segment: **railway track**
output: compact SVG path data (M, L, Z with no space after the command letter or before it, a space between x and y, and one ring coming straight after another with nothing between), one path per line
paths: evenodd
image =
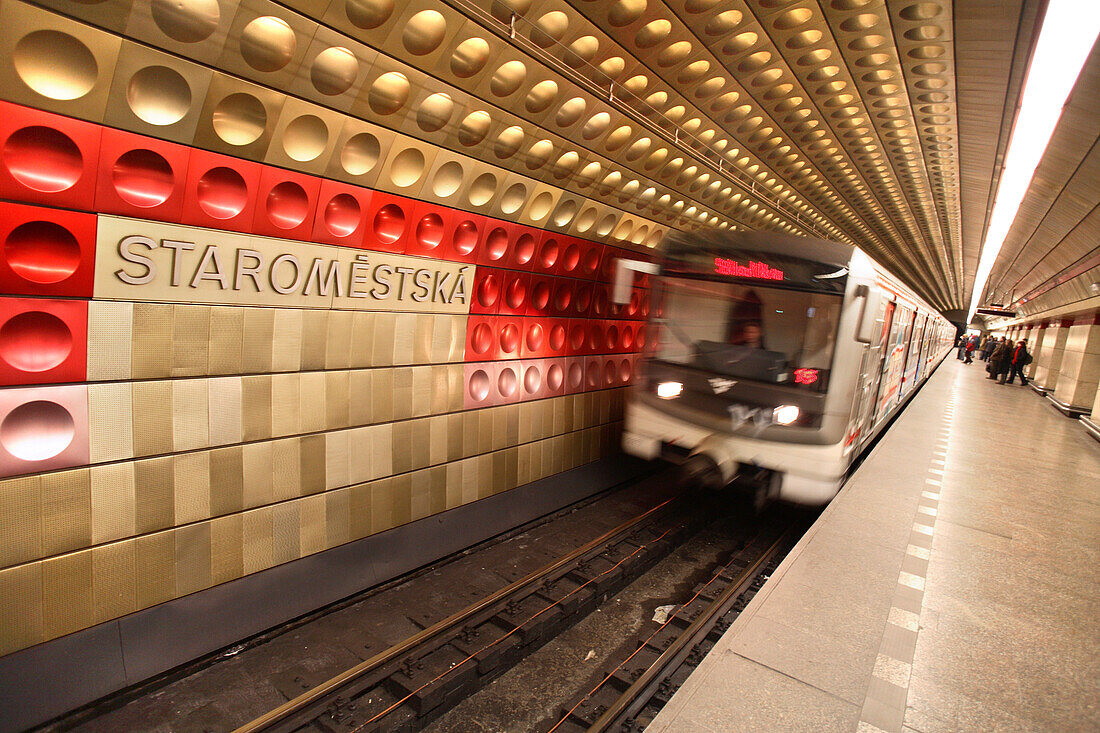
M683 497L662 503L536 571L321 684L311 687L281 706L238 728L237 733L319 730L331 733L419 730L506 672L645 573L715 517L699 511L697 497ZM726 558L656 632L639 642L635 652L608 673L601 683L562 709L561 718L543 730L574 731L599 723L597 730L641 730L634 725L658 707L676 669L700 660L710 637L729 627L724 618L744 607L744 593L752 589L788 544L793 522L767 522L743 541L732 539Z
M319 685L314 686L283 705L238 728L237 733L312 730L323 730L331 733L418 730L446 710L492 680L568 626L592 611L600 602L654 565L703 521L690 507L690 499L676 498L665 501L568 554Z

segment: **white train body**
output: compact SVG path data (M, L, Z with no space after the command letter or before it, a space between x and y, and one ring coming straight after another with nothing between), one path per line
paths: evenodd
M854 247L810 239L755 232L670 235L663 244L652 281L651 343L626 409L623 443L625 452L648 459L664 458L686 464L707 483L724 486L738 477L754 477L765 496L803 504L825 504L836 494L852 463L912 395L953 344L955 328L877 263Z

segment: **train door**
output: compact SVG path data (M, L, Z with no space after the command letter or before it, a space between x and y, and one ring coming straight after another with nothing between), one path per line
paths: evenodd
M888 315L893 316L888 335L883 347L883 356L878 396L876 403L874 424L876 425L889 413L892 406L897 400L901 383L903 363L909 320L907 310L892 302L888 308Z
M855 418L846 440L845 448L863 444L871 434L875 406L881 378L886 339L896 305L892 302L880 304L880 313L877 320L882 322L882 327L874 343L864 351L858 384L858 393L856 399Z
M921 346L921 338L920 329L923 317L914 310L911 317L905 358L901 389L901 396L909 394L913 389L916 382L917 368Z

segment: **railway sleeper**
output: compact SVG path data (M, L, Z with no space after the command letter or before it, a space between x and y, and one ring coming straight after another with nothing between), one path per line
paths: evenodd
M490 619L474 627L465 629L460 636L452 640L451 644L468 656L474 656L479 674L488 675L501 665L508 666L521 658L522 639L516 634L509 635L510 630Z
M380 685L367 691L349 703L335 704L315 719L315 726L326 733L378 733L393 731L416 731L417 713L409 706L403 703L384 715L380 715L395 704L400 699L384 686Z
M465 661L468 655L448 643L421 657L412 664L394 673L388 678L398 694L403 697L408 696L408 703L419 714L429 711L442 703L449 692L460 686L468 679L476 677L478 665Z
M595 609L596 603L596 592L590 587L582 587L582 583L575 580L566 575L546 585L540 590L540 594L556 600L566 616L585 615Z

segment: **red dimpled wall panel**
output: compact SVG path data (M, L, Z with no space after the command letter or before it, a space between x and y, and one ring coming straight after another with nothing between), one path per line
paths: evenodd
M183 209L191 149L181 146L109 128L104 128L100 148L100 165L96 187L95 209L99 212L174 222L180 221Z
M99 158L101 130L100 126L11 104L0 102L0 197L19 201L87 210L93 209Z
M416 201L378 192L374 192L367 210L364 247L389 252L403 254L406 250L408 239L413 226L413 212Z
M471 314L496 314L499 309L502 295L505 271L492 268L483 267L476 270L475 279L470 309Z
M95 215L48 208L0 202L0 292L13 294L90 297L93 289L96 228Z
M84 381L86 377L87 349L87 301L10 298L0 298L0 385L17 385Z
M446 258L452 260L471 263L477 263L481 249L480 244L488 221L483 217L461 211L455 210L453 216L446 243Z
M321 180L315 177L294 173L265 165L260 176L252 231L257 234L276 237L305 240L311 239Z
M81 385L0 390L0 477L39 472L87 464L89 460L87 388Z
M528 309L528 299L531 289L530 280L531 276L527 273L511 271L504 271L502 293L498 312L503 315L518 316L526 314Z
M442 259L447 258L447 239L451 232L454 213L452 209L423 202L417 202L412 210L412 220L406 254L423 256Z
M516 241L518 225L493 219L486 219L479 248L478 264L502 267L507 265L512 245Z
M366 236L367 228L367 215L373 196L370 190L333 181L323 180L320 186L313 226L312 241L356 247L362 247Z
M257 194L262 165L196 149L191 154L187 180L187 186L182 220L185 224L244 232L249 232L253 224Z

